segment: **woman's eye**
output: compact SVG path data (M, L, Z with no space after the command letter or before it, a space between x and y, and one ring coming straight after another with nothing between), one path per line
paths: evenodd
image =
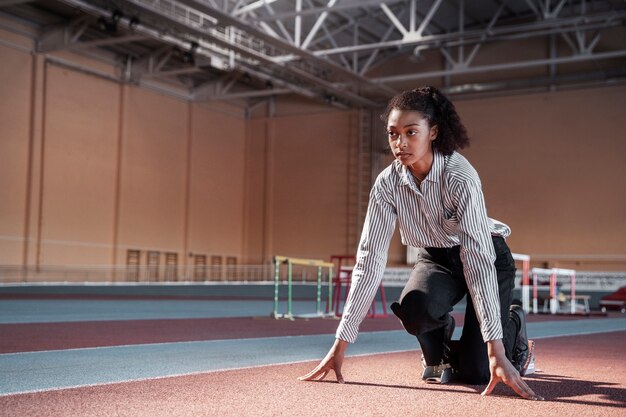
M410 130L406 133L410 136L413 136L417 134L417 131L415 130Z
M395 132L389 131L387 131L387 136L390 138L395 138L399 135Z

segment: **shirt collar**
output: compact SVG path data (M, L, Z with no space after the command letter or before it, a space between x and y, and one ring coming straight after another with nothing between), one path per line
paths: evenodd
M433 151L433 163L431 169L428 174L424 181L439 182L444 170L445 164L445 157L437 151ZM413 176L407 166L401 164L399 161L395 160L394 163L396 165L396 169L403 183L410 186L414 184Z

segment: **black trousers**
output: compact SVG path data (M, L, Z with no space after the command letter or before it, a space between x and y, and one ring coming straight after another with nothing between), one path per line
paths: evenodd
M472 384L488 384L490 375L486 344L483 339L473 303L469 295L460 257L460 248L456 246L451 248L430 248L420 249L418 260L400 297L399 303L392 304L392 310L401 320L406 330L418 338L427 365L437 365L443 360L452 363L461 382ZM508 246L503 238L494 236L492 240L497 258L495 262L499 289L501 318L504 334L504 343L508 358L511 359L511 353L516 335L516 325L509 317L515 274L515 264ZM445 330L451 319L450 312L465 297L467 298L464 323L460 341L446 344Z

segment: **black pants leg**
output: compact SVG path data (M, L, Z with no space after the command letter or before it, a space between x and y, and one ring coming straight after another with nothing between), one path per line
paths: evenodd
M473 303L468 294L463 330L456 354L457 358L456 368L460 380L469 384L484 384L488 383L490 375L486 344L483 340ZM516 334L516 325L510 318L509 312L512 300L512 291L514 284L515 268L511 271L497 270L500 296L501 321L503 328L503 340L507 356L511 360L511 353Z
M455 305L468 294L458 247L450 248L424 249L420 250L420 256L400 297L400 303L393 303L392 310L401 320L406 330L418 338L427 365L438 365L443 357L443 331L449 319L449 315ZM489 381L489 367L486 348L471 298L468 296L463 330L460 342L454 344L457 348L452 360L462 382L473 384L483 384ZM514 260L503 238L494 237L493 242L497 258L495 262L499 288L501 316L504 333L504 343L509 359L516 330L514 324L509 318L509 311L512 299L512 290L514 285L515 269Z

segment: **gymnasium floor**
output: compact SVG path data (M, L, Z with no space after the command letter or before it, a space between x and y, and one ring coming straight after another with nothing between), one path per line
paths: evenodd
M299 382L297 377L307 372L325 355L333 340L337 319L271 320L272 299L188 299L150 295L129 297L2 293L0 299L0 416L60 415L69 416L171 416L304 416L473 415L542 416L551 415L626 416L626 317L613 313L606 316L529 315L528 335L537 341L537 373L526 378L530 386L548 401L535 402L518 399L511 390L501 385L491 399L479 396L482 386L427 385L418 380L421 372L416 340L404 332L394 317L366 319L356 344L350 346L344 367L345 385L326 382ZM314 311L314 302L297 301L295 309ZM462 309L454 313L457 320L456 338L462 325Z

